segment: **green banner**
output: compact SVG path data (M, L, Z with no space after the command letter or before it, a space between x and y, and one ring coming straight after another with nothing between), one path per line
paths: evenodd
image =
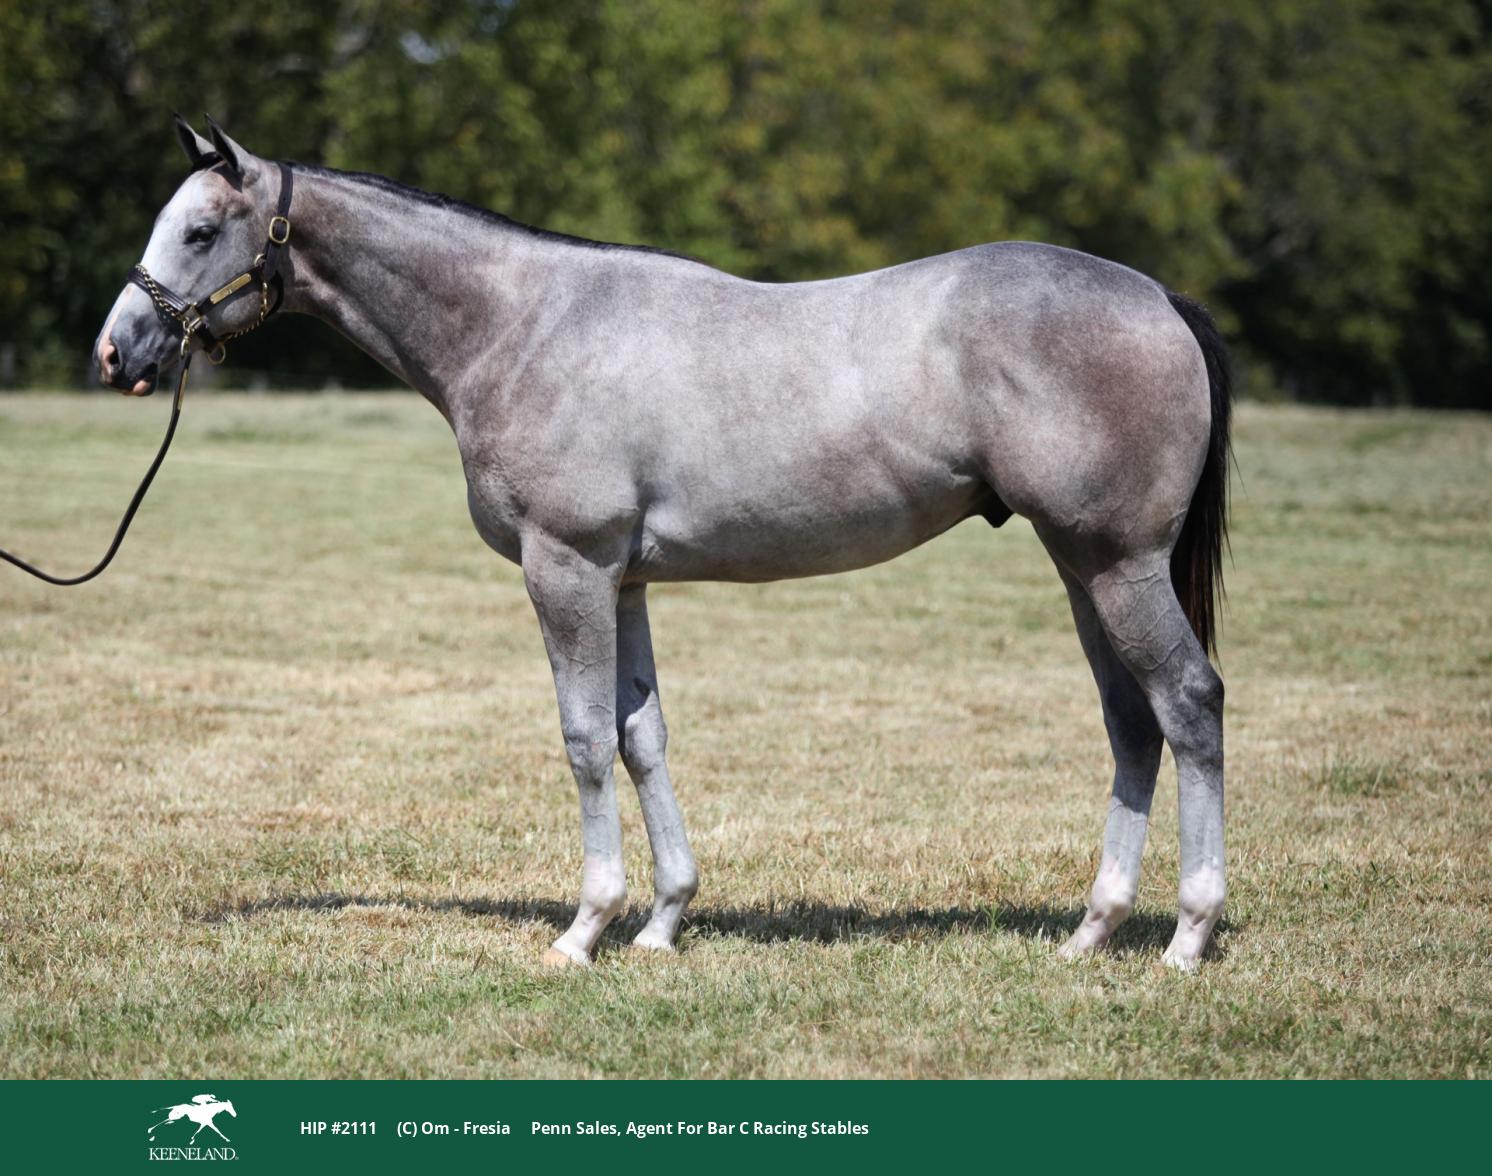
M19 1172L159 1171L162 1164L207 1165L243 1173L485 1171L532 1163L600 1164L610 1173L679 1162L768 1166L774 1171L900 1171L932 1165L979 1171L1079 1166L1103 1171L1248 1165L1328 1170L1482 1166L1473 1137L1489 1106L1482 1084L1093 1083L741 1082L267 1082L198 1080L178 1082L13 1082L4 1087L7 1170Z

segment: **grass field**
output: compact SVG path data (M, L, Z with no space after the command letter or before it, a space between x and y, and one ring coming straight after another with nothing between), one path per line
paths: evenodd
M181 438L116 567L89 587L61 591L0 571L0 1077L1098 1076L1487 1076L1492 1048L1492 419L1242 407L1224 670L1228 683L1230 897L1214 955L1193 978L1157 966L1173 923L1176 870L1174 769L1164 767L1138 911L1107 957L1072 966L1052 949L1077 922L1096 863L1110 774L1102 723L1058 581L1027 525L969 523L898 562L850 576L759 587L696 585L654 589L652 611L674 772L704 881L676 958L637 957L623 947L650 895L646 843L630 786L622 794L634 908L590 971L550 972L538 963L578 892L579 831L542 644L517 572L484 549L467 519L459 461L443 420L413 395L189 398ZM67 571L92 563L157 441L166 407L99 395L0 399L1 543Z

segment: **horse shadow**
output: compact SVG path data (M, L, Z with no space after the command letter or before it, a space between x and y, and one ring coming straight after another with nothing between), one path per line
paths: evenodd
M1014 934L1028 940L1058 944L1081 923L1085 908L994 904L986 907L904 908L881 911L809 900L730 907L703 907L686 915L682 933L685 952L691 937L742 939L761 944L804 942L828 945L856 941L912 942L929 941L969 932ZM329 891L309 894L287 893L215 907L200 916L204 922L223 922L282 911L335 911L350 908L393 907L415 912L458 913L475 918L492 918L515 924L542 923L562 933L575 917L575 905L552 899L422 898ZM1175 930L1175 916L1139 911L1115 932L1109 951L1122 956L1164 950ZM633 905L608 928L599 947L602 952L624 947L648 921L649 909ZM1215 937L1207 952L1209 958L1226 955L1226 944ZM1238 929L1225 917L1217 926L1218 934Z

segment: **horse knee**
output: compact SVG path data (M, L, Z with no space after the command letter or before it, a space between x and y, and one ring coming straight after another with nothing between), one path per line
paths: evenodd
M584 785L596 785L602 782L610 771L617 752L617 738L609 726L582 723L568 724L564 728L564 740L568 759L578 782Z

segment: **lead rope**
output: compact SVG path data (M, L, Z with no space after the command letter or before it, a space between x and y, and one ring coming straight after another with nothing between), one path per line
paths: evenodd
M191 358L191 353L184 348L180 370L168 426L159 450L132 498L107 551L98 564L84 574L70 578L57 577L43 571L7 551L0 549L0 558L41 580L56 586L75 586L89 581L101 574L111 563L119 549L136 513L165 458L173 439L180 416Z

